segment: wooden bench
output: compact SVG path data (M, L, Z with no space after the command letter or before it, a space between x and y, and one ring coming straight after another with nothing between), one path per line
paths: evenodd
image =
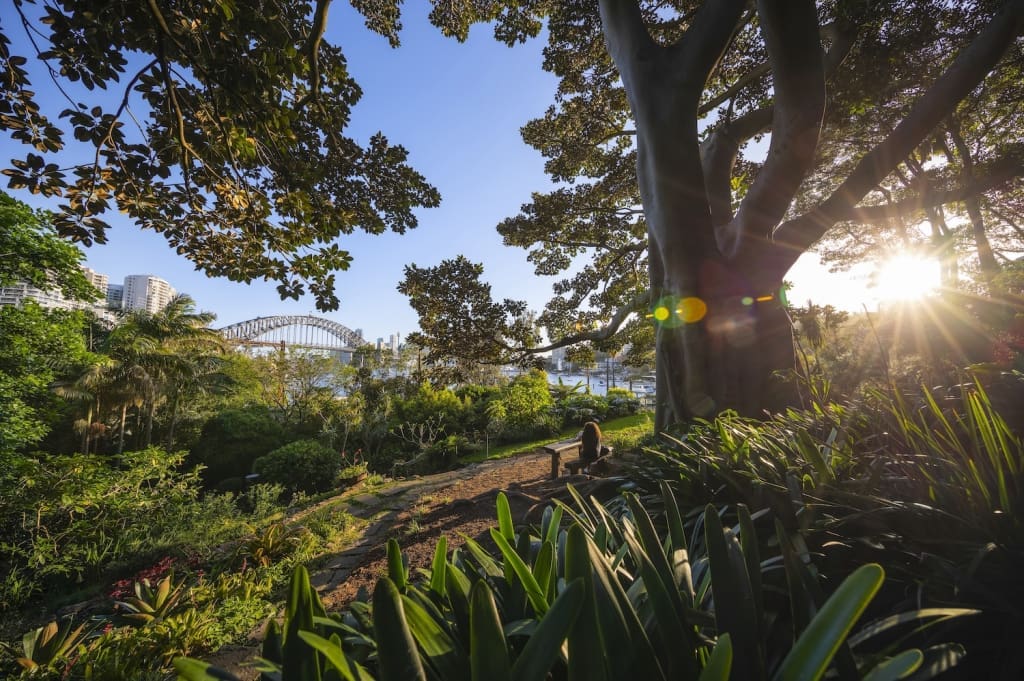
M543 447L543 450L551 455L551 479L559 478L561 455L565 452L574 450L578 458L582 445L581 439L571 439L551 443ZM573 465L577 468L584 466L583 462L578 459L565 465Z

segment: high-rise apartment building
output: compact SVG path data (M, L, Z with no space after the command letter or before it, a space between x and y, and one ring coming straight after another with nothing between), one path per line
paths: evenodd
M94 287L98 289L101 294L106 294L109 284L109 276L105 274L99 273L87 267L81 267L82 270L85 277Z
M144 310L154 314L164 308L177 293L175 289L166 281L152 275L141 274L125 276L123 289L122 306L123 311Z
M106 305L109 310L120 310L123 308L124 288L123 284L109 284L106 290Z
M97 302L85 302L66 299L58 288L47 290L40 289L23 282L0 288L0 305L19 305L25 300L31 300L46 308L90 310L112 324L115 320L114 311L125 311L144 310L154 314L163 309L177 293L166 280L150 275L130 275L125 278L123 285L109 283L109 276L82 266L83 273L88 281L103 295Z
M0 305L8 305L15 306L20 305L26 300L30 300L42 307L49 309L65 309L90 310L102 319L113 322L113 317L108 311L102 298L95 302L83 301L65 298L60 289L56 287L52 289L41 289L24 282L20 282L9 286L0 287ZM82 267L83 273L86 279L103 294L107 294L108 280L107 275L98 273L88 268Z

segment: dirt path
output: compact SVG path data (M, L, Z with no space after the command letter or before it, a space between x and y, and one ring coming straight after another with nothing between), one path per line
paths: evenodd
M378 491L357 494L346 499L349 512L370 522L360 539L342 553L326 557L322 567L311 575L328 611L341 609L362 593L371 594L378 578L386 572L385 546L388 538L396 538L408 562L410 572L429 566L440 536L447 537L449 551L464 544L466 536L489 543L488 529L496 525L496 498L499 491L506 491L516 522L522 522L526 514L554 486L564 487L565 481L549 481L550 457L540 450L503 459L473 464L459 470L398 482Z
M371 594L378 579L386 573L386 541L393 537L397 539L407 560L410 572L429 567L439 537L446 536L449 551L465 543L464 537L470 537L490 546L488 529L497 525L495 500L499 491L506 491L516 524L523 522L531 510L539 510L549 497L565 491L566 481L586 481L585 475L550 480L550 456L540 449L503 459L476 463L454 471L394 482L375 490L354 490L320 505L337 504L353 515L369 521L359 538L342 552L320 557L310 576L329 613L340 610L357 598ZM206 658L212 664L233 672L241 679L255 679L258 675L247 665L258 652L255 646L230 646Z

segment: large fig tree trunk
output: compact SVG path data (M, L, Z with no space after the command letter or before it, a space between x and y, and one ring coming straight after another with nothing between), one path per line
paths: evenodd
M767 237L788 205L793 193L781 200L777 193L794 189L812 159L824 105L821 55L814 2L760 3L765 36L772 59L784 60L802 94L799 102L787 100L787 87L778 88L772 147L765 170L774 178L772 187L754 185L752 207L732 217L728 195L731 168L739 146L723 142L702 152L698 139L698 108L705 81L735 32L747 3L729 0L705 4L684 39L672 46L657 45L650 37L634 1L605 0L601 6L608 48L621 73L637 127L638 179L649 235L650 281L656 332L657 428L698 416L709 416L727 407L752 415L777 404L772 386L774 372L793 367L793 347L788 320L780 300L781 272L761 269L774 247ZM761 128L773 117L757 116ZM713 211L712 196L719 200Z
M652 317L656 326L657 428L727 409L755 415L782 405L786 396L772 375L793 366L793 343L780 291L783 277L798 258L838 221L856 219L857 203L896 167L990 71L1024 28L1024 0L1008 0L990 23L921 96L887 138L870 150L828 198L804 215L782 222L802 181L813 166L824 111L826 74L837 68L852 44L852 27L835 27L827 55L823 50L814 0L759 0L755 5L772 75L773 103L731 121L721 121L700 147L697 128L700 100L706 82L745 17L746 0L708 0L696 13L682 39L666 46L653 41L635 0L599 0L607 47L620 73L636 124L639 186L648 228ZM734 214L730 182L740 143L770 129L772 140L762 168Z

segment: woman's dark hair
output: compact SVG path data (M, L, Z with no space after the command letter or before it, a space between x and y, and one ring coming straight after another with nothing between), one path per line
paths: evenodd
M585 460L592 461L598 458L600 449L601 433L600 429L597 423L593 421L589 421L584 424L581 436L581 442L580 457Z

